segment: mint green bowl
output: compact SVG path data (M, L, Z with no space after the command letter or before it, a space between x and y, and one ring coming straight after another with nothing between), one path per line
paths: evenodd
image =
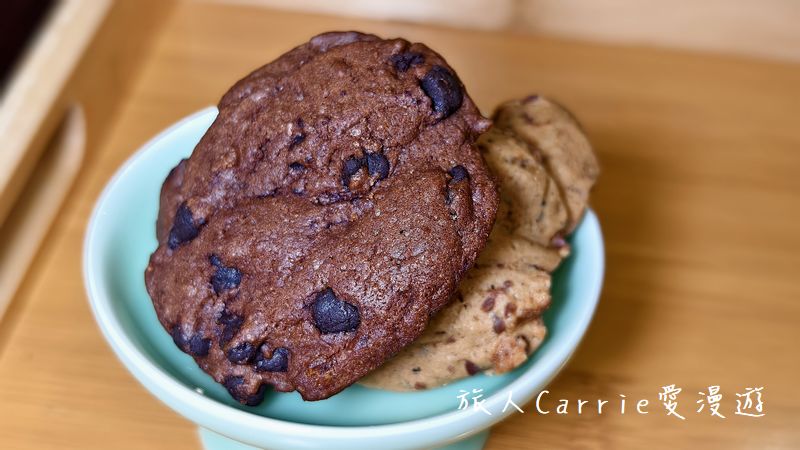
M150 392L180 414L199 425L205 447L217 449L250 448L240 443L271 449L408 449L440 447L453 444L453 448L481 448L487 434L481 432L514 411L501 412L511 391L515 402L521 405L539 392L564 366L587 329L599 299L604 269L603 241L596 216L589 210L571 239L573 252L554 275L552 306L544 317L550 333L541 347L522 367L501 376L477 375L437 389L406 393L377 390L354 385L328 400L305 403L297 393L270 393L259 407L245 407L232 400L224 388L199 369L191 357L178 350L157 319L142 278L149 256L157 245L154 230L161 184L169 171L181 159L187 157L218 114L213 106L181 120L144 145L120 168L101 194L89 223L84 246L84 277L92 310L105 337L124 365ZM484 406L492 415L474 409L458 410L460 390L483 389Z

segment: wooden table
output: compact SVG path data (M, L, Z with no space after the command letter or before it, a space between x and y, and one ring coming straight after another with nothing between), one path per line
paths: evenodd
M561 398L571 400L569 415L536 415L532 406L493 429L487 449L571 447L586 448L657 447L800 448L800 280L800 125L800 66L702 54L595 45L557 40L389 23L368 22L190 2L171 9L129 92L95 92L99 96L119 96L121 103L99 148L85 165L0 328L0 448L199 448L195 428L149 395L118 362L99 333L88 308L80 271L82 239L87 219L99 191L122 162L147 139L181 117L216 101L230 84L254 68L322 30L350 28L426 42L447 57L485 113L502 100L536 92L557 98L575 111L587 129L602 162L603 172L592 199L607 241L607 272L604 291L595 320L574 358L551 386L550 408ZM735 416L736 394L751 386L763 386L764 418ZM698 391L721 385L723 419L695 413ZM667 417L657 397L662 386L674 383L683 388L678 407L688 420ZM577 416L574 401L606 399L617 405L620 393L631 399L626 415L611 407L599 416L593 408ZM638 398L650 399L647 416L633 413Z

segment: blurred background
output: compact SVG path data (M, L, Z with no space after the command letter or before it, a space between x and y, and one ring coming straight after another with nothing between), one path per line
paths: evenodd
M606 237L608 266L602 303L582 348L552 388L569 398L628 395L651 398L662 383L683 383L689 395L716 382L741 390L746 383L766 384L768 416L763 421L711 423L700 418L683 428L654 418L602 417L561 419L518 417L504 423L488 442L491 448L528 448L532 445L618 448L673 444L678 447L799 448L800 394L792 383L799 379L798 341L800 238L797 233L800 156L800 1L792 0L171 0L3 0L0 4L0 412L0 448L195 448L194 429L143 391L109 352L87 309L80 267L83 232L95 200L108 179L138 147L173 122L216 101L234 81L317 33L333 29L355 29L424 42L446 56L486 115L501 101L539 92L558 98L580 117L604 167L592 201Z
M6 232L24 222L23 236L0 245L0 287L0 315L18 284L32 255L72 178L77 174L85 139L93 140L117 103L113 98L134 78L140 59L175 4L217 4L376 20L508 33L515 35L551 36L568 40L681 49L789 62L800 62L800 2L789 0L692 1L630 0L352 0L186 0L182 1L84 0L5 0L0 7L0 132L6 139L0 159L0 225L5 224ZM36 188L37 182L30 179L36 167L43 162L60 167L39 167L40 171L53 171L48 193L37 193L47 205L35 211L17 211L18 220L10 224L12 205L25 207L20 198L25 186ZM86 110L97 111L97 126L90 126L89 135L79 132ZM90 87L93 97L78 110L70 106ZM48 145L53 147L57 162L41 158Z

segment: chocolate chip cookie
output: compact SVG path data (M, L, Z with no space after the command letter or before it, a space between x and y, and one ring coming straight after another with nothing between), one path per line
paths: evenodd
M591 145L574 115L565 108L552 100L538 96L531 96L525 99L507 102L496 110L493 117L497 128L504 130L529 146L557 185L567 210L567 232L572 231L578 223L588 202L589 193L599 174L599 165Z
M423 389L438 386L483 371L502 374L522 364L544 339L547 330L541 316L550 303L551 274L570 251L563 237L573 229L585 210L589 192L599 172L597 160L586 137L570 113L555 103L542 97L535 96L506 103L497 108L495 126L480 137L478 144L490 169L498 177L501 199L495 225L488 242L474 267L460 284L457 299L438 314L418 340L361 381L364 385L395 390Z
M270 386L279 391L297 390L305 400L321 400L341 391L420 336L432 316L451 300L458 284L486 242L495 217L498 200L496 188L474 141L491 123L480 115L455 72L442 57L422 44L352 32L320 34L237 82L219 101L219 115L189 157L170 172L163 186L157 225L158 246L145 272L145 282L159 319L176 344L240 402L249 405L259 404Z

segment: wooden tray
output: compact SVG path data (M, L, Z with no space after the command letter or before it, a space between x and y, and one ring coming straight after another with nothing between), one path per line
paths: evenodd
M550 409L561 399L570 399L570 414L536 415L531 404L525 411L493 429L487 449L562 447L800 447L800 392L793 384L798 378L800 235L797 231L800 157L800 66L644 48L604 46L535 37L345 19L198 2L82 2L103 8L89 23L96 24L64 76L30 122L22 152L34 149L8 210L12 212L3 229L4 245L16 239L35 250L40 242L24 233L31 222L20 213L41 198L50 199L43 211L60 211L48 229L50 212L35 221L47 234L29 270L21 259L7 258L4 267L26 275L0 325L0 448L198 448L195 428L148 395L114 358L95 325L86 302L80 268L83 232L93 203L110 176L137 147L172 122L217 100L236 79L318 32L334 29L357 29L426 42L449 58L478 104L488 113L500 101L535 92L553 96L573 109L587 129L602 161L603 173L592 200L607 237L608 276L599 312L580 350L551 388ZM70 172L57 182L38 165L66 111L76 111L66 123L68 147L78 147L77 157L66 158ZM764 418L735 416L736 394L751 386L764 386ZM722 386L724 420L696 413L698 395L710 385ZM662 386L674 383L683 388L678 400L686 421L667 416L657 396ZM602 416L593 409L576 414L576 400L610 400ZM648 415L634 414L636 400L649 399ZM620 394L629 399L626 415L619 412ZM31 105L20 105L15 113L28 114ZM29 194L50 189L46 195Z

